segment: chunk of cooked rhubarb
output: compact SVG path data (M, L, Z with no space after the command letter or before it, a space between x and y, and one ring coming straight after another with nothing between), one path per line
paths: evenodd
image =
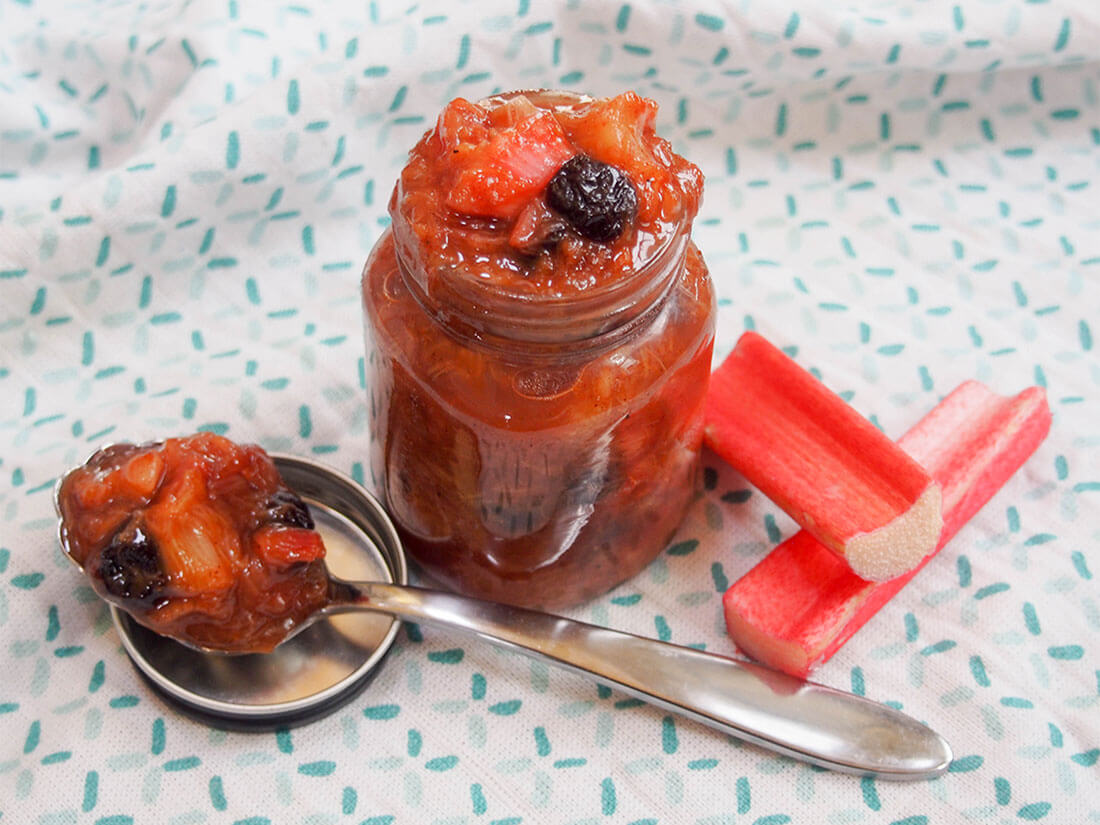
M875 583L858 578L841 559L804 529L778 546L726 591L723 603L728 632L740 649L753 658L795 676L804 677L816 666L829 658L922 569L934 554L927 556L917 568L887 582ZM1036 449L1050 429L1051 417L1043 389L1034 386L1013 397L1000 397L977 381L964 382L899 440L899 445L927 468L942 488L944 526L936 548L937 552L996 493Z
M819 541L843 557L858 576L868 580L885 581L911 570L934 549L942 527L940 488L924 468L836 394L756 332L747 332L712 376L706 410L706 437L711 447Z
M632 92L626 92L602 101L577 113L563 113L562 117L576 123L571 130L575 142L586 154L623 169L634 169L642 176L667 174L667 170L656 160L645 135L654 131L657 114L657 103Z
M472 215L499 218L514 218L531 197L542 190L562 165L576 153L552 112L532 108L535 113L516 123L489 134L483 142L473 147L455 162L462 165L447 196L447 205L457 211Z

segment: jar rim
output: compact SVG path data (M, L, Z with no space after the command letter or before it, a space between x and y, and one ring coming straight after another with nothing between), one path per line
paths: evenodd
M430 272L420 265L420 257L416 254L419 239L396 215L392 227L398 268L411 293L427 312L445 325L483 340L518 341L537 344L560 344L597 339L630 325L663 297L683 267L690 238L688 220L673 226L657 247L626 277L566 295L524 292L474 277L457 276L449 268Z

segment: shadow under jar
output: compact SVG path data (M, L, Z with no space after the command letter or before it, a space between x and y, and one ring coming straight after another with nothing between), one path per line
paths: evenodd
M715 299L705 264L689 237L702 189L702 174L655 133L656 104L632 93L601 100L563 92L508 93L476 103L453 100L412 151L389 203L392 222L367 261L362 282L366 332L372 471L412 559L423 573L445 587L486 599L544 609L570 606L597 596L636 574L661 552L695 495L702 438L703 403L711 367Z

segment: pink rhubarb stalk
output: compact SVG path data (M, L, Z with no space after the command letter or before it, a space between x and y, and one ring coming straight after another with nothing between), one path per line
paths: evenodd
M927 471L846 402L757 333L747 332L712 376L706 411L706 437L711 447L820 542L843 558L858 577L883 582L915 568L934 549L942 527L940 489Z
M778 546L727 591L723 601L728 632L740 649L752 658L801 678L833 654L933 558L929 554L918 567L895 579L878 584L857 577L840 558L804 530ZM1043 389L1034 386L1013 397L1000 397L977 381L964 382L898 441L900 446L925 466L942 488L944 525L935 551L943 547L1035 451L1050 429L1051 416Z

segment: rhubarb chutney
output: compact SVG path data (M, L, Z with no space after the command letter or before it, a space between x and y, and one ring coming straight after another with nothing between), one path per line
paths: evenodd
M373 475L413 561L431 580L465 594L532 607L563 608L599 595L639 572L663 549L694 495L702 438L703 403L711 366L715 299L706 266L689 236L702 192L702 174L655 132L656 104L631 92L602 100L560 91L509 93L477 102L454 99L412 150L389 203L392 222L367 261L363 282Z
M122 443L105 447L62 479L57 492L62 547L84 571L96 592L154 631L193 646L231 652L267 652L327 602L328 578L323 559L326 550L306 504L283 482L271 458L259 446L241 445L208 432L139 445Z

